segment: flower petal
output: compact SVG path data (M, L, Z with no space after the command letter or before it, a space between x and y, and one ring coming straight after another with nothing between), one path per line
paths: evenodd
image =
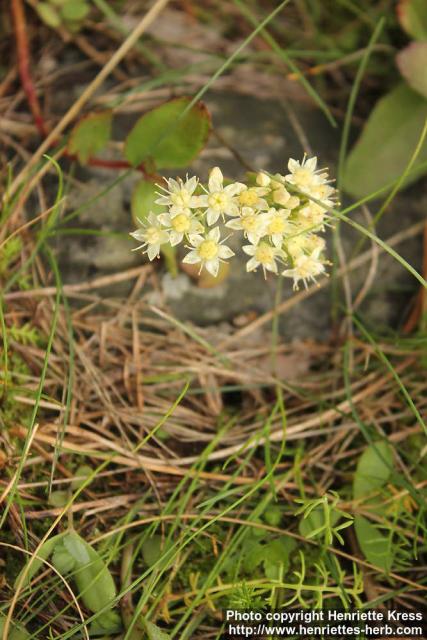
M212 192L221 191L223 184L223 175L219 167L214 167L211 171L209 175L209 182L208 180L209 191Z
M199 256L196 251L192 250L182 259L183 263L191 264L195 264L200 262L201 260Z
M219 242L220 238L220 231L219 227L215 227L208 232L207 237L210 239L216 241L214 242Z
M173 247L179 244L183 239L183 233L180 233L176 231L172 230L170 233L169 238L170 243L172 247Z
M247 262L246 267L246 271L248 272L256 270L256 269L259 264L259 262L253 257Z
M216 223L220 215L221 214L217 211L213 209L209 208L206 212L206 219L209 226L211 226Z
M147 247L147 255L150 261L154 260L159 254L160 250L160 248L159 244L154 244Z
M216 258L211 260L207 260L204 264L204 266L208 272L212 274L215 278L217 276L219 269L219 260Z
M244 252L248 255L252 256L255 254L256 248L255 246L251 245L244 245L242 248Z
M170 214L166 213L164 213L158 215L158 219L161 224L167 227L169 227L171 224L171 218Z
M235 253L228 247L224 245L220 245L218 251L218 256L223 259L228 259L235 255Z

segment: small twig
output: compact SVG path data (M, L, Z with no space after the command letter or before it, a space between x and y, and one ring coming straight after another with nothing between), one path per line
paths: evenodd
M144 264L144 265L132 268L125 271L110 275L102 276L91 281L67 285L63 286L62 290L65 295L81 291L85 291L108 286L112 284L134 278L145 272L148 274L151 270L150 265ZM4 300L27 298L31 298L35 296L49 296L54 295L57 291L56 286L42 288L24 291L15 291L4 295Z

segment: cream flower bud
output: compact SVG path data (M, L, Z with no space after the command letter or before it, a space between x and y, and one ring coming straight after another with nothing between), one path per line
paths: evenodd
M281 187L274 190L273 193L273 202L280 205L284 205L288 206L287 204L291 196L290 195L288 191L282 186Z
M296 196L291 196L287 202L286 204L287 208L292 210L293 209L299 206L300 202L300 199Z
M262 172L258 172L256 179L256 183L260 186L263 187L267 187L269 186L271 181L270 177L266 174Z

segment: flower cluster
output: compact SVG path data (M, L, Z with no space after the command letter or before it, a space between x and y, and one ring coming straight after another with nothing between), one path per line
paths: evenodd
M293 159L288 160L288 174L271 176L264 172L260 172L246 183L236 182L226 185L221 171L217 166L211 170L207 185L202 185L196 177L181 179L165 179L165 187L159 186L157 203L166 210L159 214L150 213L139 229L130 235L142 243L134 250L143 249L151 261L159 255L162 245L168 243L174 247L182 243L188 251L183 259L183 263L198 264L216 277L221 263L231 258L235 253L225 244L234 232L241 232L243 239L242 250L249 256L247 272L256 271L260 266L264 273L268 272L292 278L296 290L300 281L306 284L325 272L326 261L324 257L325 241L320 235L329 219L327 211L336 204L336 190L331 184L326 170L317 168L317 158L305 158L300 162Z

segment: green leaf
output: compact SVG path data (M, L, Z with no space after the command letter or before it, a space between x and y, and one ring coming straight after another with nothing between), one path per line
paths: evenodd
M47 560L52 553L57 543L64 537L65 533L58 534L49 539L45 542L37 553L37 557L32 562L29 570L25 577L23 585L28 586L34 576L39 570L41 568L46 566L43 560ZM15 587L16 587L25 568L21 572L16 579L15 583Z
M171 640L171 636L163 631L158 626L151 622L146 620L144 622L148 637L148 640Z
M251 537L246 539L243 545L242 552L243 557L242 564L245 571L250 574L263 562L264 558L264 546L262 543Z
M361 550L368 562L380 568L386 573L390 572L393 562L393 555L389 538L384 535L377 526L373 524L363 516L357 515L354 521L356 535Z
M156 204L155 200L159 198L158 192L159 188L152 180L145 179L137 183L137 184L133 191L131 201L131 210L134 222L137 225L139 221L143 223L150 212L157 214L161 213L165 211L165 207L161 205Z
M399 70L411 88L427 98L427 42L413 42L397 54L396 60ZM427 12L427 3L426 5L426 14Z
M71 484L72 489L77 489L81 487L89 476L92 474L92 468L88 465L80 465L74 473L76 479L73 480Z
M100 556L88 543L75 532L69 532L64 539L64 546L76 561L76 567L73 576L82 599L86 607L95 613L109 604L113 601L117 593L114 581L109 570Z
M397 7L397 12L400 23L404 30L411 36L417 40L427 40L427 10L425 0L400 0L400 1Z
M39 2L34 6L40 18L46 25L50 27L55 28L59 27L61 23L60 17L55 7L45 2Z
M418 143L427 114L427 101L405 84L401 84L379 101L374 107L358 141L352 150L347 160L344 173L344 189L354 197L361 198L374 192L402 175ZM427 160L427 143L424 144L417 158L417 165ZM426 170L412 171L405 184L412 182Z
M354 499L358 499L368 497L377 492L386 484L389 479L392 472L393 462L393 454L392 449L388 443L384 441L379 441L367 447L359 459L353 482L353 493Z
M325 526L325 519L324 508L320 505L313 508L306 518L301 518L299 524L299 531L301 535L308 539L315 537L318 535L323 534ZM341 514L333 508L330 513L330 524L332 528L337 523L341 516Z
M264 559L263 564L266 577L272 580L276 580L280 577L280 573L286 573L289 567L289 556L296 546L296 541L287 536L283 536L266 544L264 550Z
M90 637L108 634L112 634L119 633L122 628L121 618L119 614L115 611L108 611L101 614L91 623L90 628Z
M68 0L62 5L61 9L61 13L64 20L69 21L80 21L84 19L90 11L90 8L87 3L82 0Z
M76 564L75 558L68 551L63 543L64 542L59 542L55 547L52 558L52 563L53 565L61 575L65 575L71 572L75 568Z
M161 205L156 204L155 200L159 198L158 192L159 188L153 180L145 179L137 183L133 192L131 202L131 207L132 215L135 225L139 225L144 222L149 213L152 212L156 215L165 211L165 207ZM164 244L161 248L161 252L164 258L167 269L172 276L176 277L178 273L178 269L176 257L176 248L168 244Z
M64 507L68 500L68 492L64 490L57 490L59 491L54 491L50 494L49 499L48 501L51 506L58 507Z
M142 553L144 561L148 567L152 566L165 554L166 548L160 535L153 535L144 542L142 546Z
M210 117L204 104L200 102L192 106L189 110L185 112L191 102L190 98L182 97L168 102L144 114L137 122L127 137L124 150L125 156L132 166L137 167L143 162L150 161L154 162L157 168L177 168L187 166L202 149L207 141L210 129Z
M267 523L271 526L278 527L281 521L282 515L282 508L277 505L271 505L265 510L264 514L264 518Z
M88 551L88 545L76 532L72 532L67 534L63 541L63 545L70 555L74 558L76 562L82 565L88 564L90 561L90 557Z
M71 133L68 145L68 151L72 154L77 156L81 164L85 164L89 158L93 156L105 147L109 140L111 135L112 115L111 111L93 113L88 115L81 119L73 129Z
M16 623L12 622L9 628L8 637L7 635L8 640L26 640L32 637L30 633L26 630L24 626ZM5 624L6 618L4 614L0 613L0 638L4 637L3 636L3 632Z

